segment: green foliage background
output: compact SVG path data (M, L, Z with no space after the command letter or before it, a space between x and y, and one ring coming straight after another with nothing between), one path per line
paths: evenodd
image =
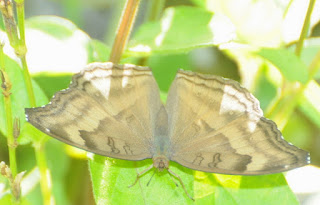
M320 101L319 72L310 80L309 75L309 68L316 55L320 50L320 42L315 25L319 22L319 16L313 15L313 23L303 48L301 57L297 57L294 53L296 39L287 39L282 35L285 30L298 25L284 26L290 12L299 12L304 15L306 10L294 8L296 1L283 5L278 1L259 0L247 2L247 9L239 7L239 14L231 9L232 4L237 5L236 1L193 0L187 1L174 1L168 0L159 19L150 21L147 17L139 19L121 63L130 63L150 66L159 85L163 101L178 68L220 75L238 80L254 94L260 101L262 109L268 114L279 97L279 91L284 82L299 83L306 87L293 113L284 119L274 114L272 120L283 119L278 123L286 125L282 129L284 137L295 145L311 152L312 164L320 165L320 149L316 147L315 141L320 127ZM19 171L27 170L27 175L23 180L30 183L23 186L23 204L42 204L37 171L32 146L37 142L46 143L46 153L52 180L53 193L56 204L193 204L180 186L178 188L167 173L156 173L149 186L145 186L153 174L152 170L143 176L136 186L128 188L134 181L138 172L151 165L151 160L133 162L108 158L89 154L89 164L85 153L48 137L39 135L38 131L24 120L24 108L29 106L22 76L21 68L13 54L9 50L7 42L5 49L5 63L9 77L13 84L12 97L13 115L20 117L22 129L19 141L17 162ZM57 16L36 16L26 19L28 55L27 59L33 75L33 82L38 106L46 104L55 92L68 86L72 73L77 72L90 62L107 61L110 53L111 43L103 43L110 41L108 35L103 39L93 39L84 31L78 28L84 26L79 15L86 4L81 1L61 1L66 15L70 20ZM206 173L194 171L172 162L171 169L181 177L188 191L196 199L195 204L298 204L297 199L288 186L282 173L262 176L232 176ZM3 96L0 100L0 160L8 162ZM0 176L0 184L4 184L6 188L0 191L0 204L10 204L11 195L8 191L8 181ZM258 27L248 26L249 19L238 17L241 12L245 14L250 12L257 15ZM108 24L109 36L116 27L117 21L110 19ZM260 31L264 24L272 25L264 37ZM260 19L259 12L270 14L270 19ZM148 14L148 6L142 6L139 13ZM120 9L124 2L120 1L119 5L108 4ZM253 39L252 32L258 32ZM288 98L294 93L287 92ZM218 29L217 25L224 25Z

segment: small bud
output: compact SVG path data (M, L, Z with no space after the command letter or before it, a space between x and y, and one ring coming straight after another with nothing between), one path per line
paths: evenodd
M19 40L18 35L17 25L14 16L14 12L12 2L11 0L0 0L0 10L2 14L6 31L7 34L10 42L10 45L15 49L18 44Z
M16 56L20 58L24 57L26 55L27 51L27 49L25 45L20 45L16 47L15 52Z
M2 82L1 86L2 87L4 86L2 84L6 83L5 82L5 80L4 71L0 70L0 77Z
M13 181L12 173L10 168L6 165L5 169L6 177L11 181Z
M17 200L20 198L21 194L21 182L23 177L25 173L25 171L18 173L14 179L13 178L12 173L10 169L5 163L6 162L1 161L0 164L0 171L1 175L2 175L8 179L11 187L12 194Z
M0 164L0 171L1 175L6 176L6 165L4 161L1 161Z
M0 164L0 171L1 175L2 175L9 179L9 181L10 181L14 180L12 178L12 174L10 168L6 165L4 161L1 161Z
M12 193L16 199L19 199L21 194L21 185L22 177L24 176L25 172L24 170L23 172L21 172L16 176L12 185Z
M7 74L2 70L0 70L0 76L2 83L1 82L1 87L3 91L4 96L7 97L11 94L10 92L12 85Z

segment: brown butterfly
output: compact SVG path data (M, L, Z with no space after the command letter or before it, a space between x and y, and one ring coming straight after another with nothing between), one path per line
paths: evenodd
M73 76L72 81L68 89L56 93L49 104L42 107L26 109L26 115L29 122L37 128L49 135L68 144L88 151L97 154L119 159L130 160L141 160L149 158L153 158L153 163L150 167L139 174L136 181L144 173L154 167L161 171L167 170L179 179L185 191L184 185L179 177L169 169L169 161L174 161L188 168L208 172L237 175L254 175L269 174L286 171L309 164L309 154L284 140L281 133L274 122L263 117L263 113L259 106L258 100L237 82L213 75L205 75L187 71L179 70L168 94L166 105L161 102L157 84L149 68L126 64L122 65L116 65L109 63L93 63L88 65L84 71Z

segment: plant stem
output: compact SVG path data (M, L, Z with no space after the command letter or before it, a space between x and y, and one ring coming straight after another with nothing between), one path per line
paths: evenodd
M124 11L121 17L120 22L113 45L109 60L114 63L118 64L121 58L121 56L125 48L134 23L140 1L141 0L127 0Z
M15 49L16 55L20 58L22 66L23 74L29 98L31 108L36 106L36 102L30 75L29 72L26 60L26 56L27 50L25 42L25 23L24 17L25 19L24 4L24 0L15 0L16 4L17 15L18 21L19 41L19 45Z
M16 148L17 144L15 138L14 140L13 131L13 120L12 115L11 100L10 96L4 96L4 100L6 116L7 134L8 145L9 153L9 157L10 167L14 179L17 174L17 170L16 153Z
M7 135L7 141L9 152L9 156L10 168L12 172L13 178L17 175L16 151L16 143L13 134L13 121L12 114L11 99L10 94L11 84L7 75L5 72L5 68L3 60L5 58L1 57L0 56L1 67L1 71L0 69L2 81L1 86L3 90L4 100L4 104L6 117ZM0 54L2 57L3 55L2 48Z
M20 40L19 43L21 46L26 47L25 44L25 22L25 17L24 4L24 0L20 1L22 0L17 1L17 0L15 1L16 3L17 16L18 22L19 40ZM26 53L26 49L24 48L25 53Z
M300 36L299 40L296 47L295 52L296 55L299 56L301 55L301 53L303 46L304 41L307 36L310 25L310 20L311 16L316 0L310 0L308 8L305 19L302 30Z
M36 102L34 93L32 84L31 79L27 65L26 58L27 57L23 56L20 58L22 65L22 69L25 82L27 91L29 98L29 102L31 107L36 107Z
M0 49L0 73L1 83L2 93L4 97L4 107L6 119L7 133L7 141L9 153L9 158L10 168L12 176L12 180L13 179L17 176L17 169L16 152L16 148L17 144L13 134L13 119L12 115L11 98L11 83L8 76L5 71L4 56L3 48L3 44L1 42ZM18 204L19 202L19 198L13 198L15 199L14 204ZM11 189L13 194L14 190L13 192L14 187L12 185Z
M285 16L286 16L288 12L290 7L292 4L294 0L290 0L287 5L283 13L283 18L285 18Z

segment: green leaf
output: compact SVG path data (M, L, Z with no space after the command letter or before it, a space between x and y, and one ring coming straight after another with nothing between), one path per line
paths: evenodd
M26 22L26 27L30 29L34 29L38 30L41 29L41 31L45 32L48 34L53 36L58 39L62 40L66 38L70 38L78 28L70 21L66 19L60 17L54 16L34 16L36 17L29 18Z
M139 180L136 185L130 188L128 186L132 185L136 179L137 173L143 171L152 164L152 160L135 161L137 162L131 161L120 160L94 155L93 159L89 161L91 177L92 177L93 191L97 205L112 204L192 204L192 200L188 198L178 180L174 177L170 177L168 171L158 172L154 174L155 170L154 168L142 176ZM178 175L182 180L189 194L193 197L192 187L193 177L192 172L194 171L185 168L173 162L170 162L170 169ZM146 185L154 173L149 186Z
M74 171L75 167L70 165L71 160L64 151L66 145L58 140L53 139L46 142L46 148L45 152L47 159L48 168L49 168L52 181L52 190L56 204L71 204L70 199L68 195L68 189L75 183L71 183L70 178L66 178L67 173L69 170L73 172L73 176L79 176L81 170ZM39 180L40 182L40 174L38 169L36 166L36 161L34 153L34 149L31 144L23 146L19 146L17 156L19 163L19 170L28 170L23 179L23 185L22 189L24 189L25 198L29 200L32 205L39 205L43 204L40 187Z
M42 73L38 73L32 77L37 84L42 88L46 95L49 99L58 91L63 90L61 89L66 89L69 85L71 81L72 75L69 73L62 73L60 74L50 73L45 72L47 73L40 72Z
M194 4L200 7L201 7L205 8L206 6L206 4L208 0L191 0Z
M308 69L304 62L298 58L295 54L285 49L278 49L264 48L259 50L256 54L271 62L273 65L277 67L285 78L291 82L298 81L304 84L308 81Z
M90 53L90 37L71 22L69 20L55 16L36 16L26 20L26 43L28 47L27 57L30 73L41 72L72 73L76 73L88 63Z
M307 118L309 113L297 112L293 112L290 117L286 125L282 131L282 133L286 140L291 143L300 148L305 149L312 153L313 152L312 148L313 140L314 133L318 133L319 128L315 127L320 125L318 121L318 124L312 123L309 122L311 121L305 118ZM303 111L304 111L300 104L298 108ZM319 117L319 111L317 114L318 114ZM296 184L297 186L300 184Z
M102 42L98 40L94 40L94 39L90 41L90 53L91 55L89 59L90 62L104 62L108 61L110 54L111 50L107 45Z
M142 171L151 165L151 160L147 160L138 162L133 162L113 159L95 155L93 160L89 162L93 185L93 190L95 198L97 204L128 204L132 203L137 204L191 204L193 203L185 194L178 181L175 182L180 186L176 187L167 172L160 173L156 173L147 187L146 185L152 176L154 170L151 170L141 177L139 181L135 186L128 188L135 180L138 173ZM170 169L180 176L188 191L194 198L197 204L204 204L208 203L221 204L270 204L274 204L278 203L283 204L298 204L297 200L295 196L287 185L283 174L278 174L259 176L236 176L196 172L196 180L193 179L193 170L185 168L175 163L171 163ZM130 202L126 200L130 197Z
M240 176L215 174L200 172L196 172L195 190L196 200L196 204L218 204L229 205L239 204L243 205L260 204L298 204L295 196L287 185L283 174L277 174L258 176Z
M144 54L148 55L152 52L162 53L165 54L181 52L186 52L199 47L206 47L229 41L233 36L233 30L223 30L214 23L222 23L215 19L213 13L210 12L204 9L195 7L180 6L178 7L173 7L166 9L160 21L143 24L138 30L129 44L129 51L131 51L135 54ZM222 31L226 33L216 35L216 34ZM217 36L222 38L216 38Z
M309 67L315 58L320 49L320 37L315 37L306 39L305 40L301 54L300 59ZM295 44L289 47L290 52L291 51L294 52L295 48L296 48ZM316 78L320 78L320 70L319 68L315 76L314 77Z
M191 70L192 66L188 54L174 54L172 55L153 55L148 58L148 60L147 65L150 67L160 89L160 90L164 91L168 91L171 84L175 77L176 73L178 69L182 68L186 70Z
M16 62L5 55L5 61L6 73L8 74L10 82L12 83L11 93L10 98L11 98L12 114L13 118L18 117L20 120L21 127L23 127L26 121L25 118L25 112L23 108L30 107L29 101L29 97L27 93L23 76L22 69ZM5 137L7 135L7 131L4 102L4 98L1 92L0 99L0 133L1 131ZM39 106L46 104L48 100L44 93L38 85L33 81L33 86L37 104ZM30 139L26 137L25 132L28 132L28 130L22 129L21 136L18 138L19 144L24 144L30 142Z
M7 205L14 205L15 203L13 202L14 200L13 196L11 194L9 195L10 194L6 195L5 196L0 198L0 204ZM19 205L30 205L31 203L27 200L26 199L22 199L19 203Z
M277 93L277 87L269 80L267 72L268 68L268 65L264 64L263 64L255 80L256 82L256 86L254 92L254 96L259 100L261 109L264 110L266 110L272 101L276 97Z
M54 182L52 188L53 186L53 193L55 198L56 204L71 204L69 199L68 196L69 181L66 180L66 174L70 168L70 164L71 158L67 156L65 152L61 152L62 149L65 149L66 145L63 143L57 140L53 139L53 140L48 141L46 145L46 155L48 159L56 159L54 160L48 160L48 168L53 171L51 171L52 181ZM70 171L75 172L74 168ZM79 170L75 171L81 173L81 171ZM71 184L70 187L72 187Z
M274 175L252 176L243 176L241 182L238 193L237 198L238 203L245 204L277 204L290 205L299 204L295 196L291 190L288 186L283 174L272 174Z

